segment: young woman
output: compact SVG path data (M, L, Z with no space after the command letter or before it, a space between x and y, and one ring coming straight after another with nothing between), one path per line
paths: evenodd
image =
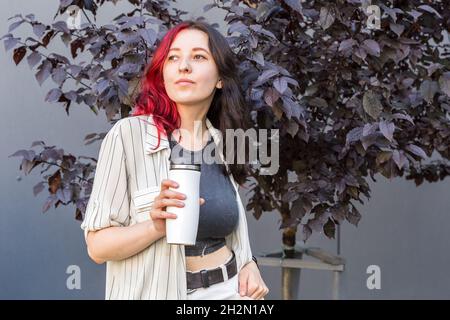
M245 210L238 192L238 183L246 182L247 166L225 161L220 147L226 147L225 129L247 129L249 124L237 73L236 60L225 38L211 26L202 22L186 21L169 30L162 40L145 70L140 93L132 116L119 120L102 140L92 191L81 228L84 229L88 254L97 263L107 262L105 299L262 299L269 291L251 254ZM177 182L167 179L170 161L181 160L203 151L212 144L223 163L201 163L200 198L200 217L196 244L192 246L167 243L165 236L166 219L176 219L174 215L165 211L167 206L183 206L184 195L176 190ZM184 151L181 158L173 152L176 148Z

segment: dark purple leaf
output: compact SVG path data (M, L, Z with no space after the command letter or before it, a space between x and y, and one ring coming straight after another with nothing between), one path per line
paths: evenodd
M261 52L258 51L256 52L252 55L251 60L252 60L258 63L259 65L264 66L264 58Z
M352 210L347 212L347 214L346 219L352 224L356 226L357 226L361 218L361 216L358 210L353 206L352 205Z
M70 34L70 31L68 27L67 28L67 23L64 21L60 21L53 23L52 26L56 31L59 31L65 33Z
M63 67L59 67L52 70L52 77L53 81L59 85L59 86L63 84L63 83L67 78L67 74Z
M301 240L305 242L305 241L311 236L312 232L311 228L307 225L303 225L302 229L301 232L302 230L301 236Z
M36 78L40 86L50 75L52 69L51 64L48 60L44 60L38 68L39 70L35 75Z
M7 51L14 47L20 40L20 38L8 38L4 40L4 42L5 50Z
M32 147L39 145L43 146L46 144L42 141L34 141L31 146Z
M434 81L428 80L426 80L422 82L419 89L421 96L429 103L431 103L433 100L434 95L435 95L439 88L438 89L438 84Z
M152 46L153 46L157 38L157 36L155 32L151 29L139 29L139 33L144 40L146 41L147 45Z
M426 159L428 158L426 154L423 150L423 149L416 145L412 144L411 144L407 146L406 145L405 149L418 156L424 159Z
M40 39L46 30L46 26L40 23L38 23L33 25L33 31L35 35Z
M438 83L439 81L439 86L441 91L445 93L449 98L450 96L450 72L444 72L440 77Z
M245 25L240 21L233 23L229 26L228 33L229 34L231 35L232 33L237 32L243 35L248 35L249 31L247 26Z
M376 135L369 135L361 138L361 142L364 149L365 150L366 150L377 141L377 139Z
M100 81L94 86L94 90L99 94L102 94L107 87L109 86L109 80L107 79L105 79Z
M70 202L72 194L72 190L66 187L63 189L58 189L56 193L57 198L64 203L66 203Z
M410 12L406 12L413 17L415 23L417 21L418 17L419 17L423 14L422 13L415 10L411 10Z
M44 204L43 209L42 209L44 213L47 212L57 199L56 198L54 195L50 195L47 199L45 203Z
M357 43L354 39L350 38L345 40L340 43L338 51L347 51L351 49L352 49L353 46L357 44Z
M29 155L28 150L22 150L24 149L20 150L19 150L14 153L13 154L8 156L9 157L16 157L20 156L25 158L29 158Z
M124 63L126 64L122 64L118 69L117 72L122 73L134 73L132 74L139 72L141 67L140 65L132 63Z
M387 123L387 122L383 120L379 122L379 127L382 134L391 142L392 142L393 138L393 134L395 130L395 126L394 123L391 122Z
M61 90L58 88L53 88L55 89L51 89L47 94L45 98L45 101L51 102L55 102L58 101L58 100L62 94Z
M368 40L364 40L363 44L362 44L365 51L371 55L376 56L380 56L380 48L379 43L371 39L366 39Z
M438 63L432 63L431 65L427 67L427 72L429 77L437 70L442 69L444 66L442 64Z
M44 182L40 181L42 182L40 182L33 187L33 192L34 196L35 196L41 192L45 187Z
M396 119L401 119L409 121L410 123L414 125L414 122L412 118L407 114L395 113L394 115L393 113L393 118Z
M15 22L10 25L8 29L8 32L11 32L18 27L23 23L25 22L25 20L22 20Z
M322 28L324 30L328 29L334 22L335 21L335 17L334 12L331 8L327 7L323 7L320 9L320 13L319 24Z
M362 127L356 127L349 131L346 136L346 143L347 145L353 142L361 140L363 129Z
M75 58L76 58L78 54L78 50L79 48L82 53L84 50L84 43L83 39L77 39L70 43L72 57Z
M263 28L260 31L260 33L269 37L273 39L277 39L275 35L271 32Z
M273 84L276 90L281 94L282 94L286 91L287 87L287 83L285 79L281 78L276 78L273 82Z
M276 101L280 98L280 95L277 90L272 89L274 88L269 88L265 91L264 96L264 100L268 105L272 107Z
M75 77L78 77L81 71L82 71L82 67L78 65L77 65L72 64L68 66L68 70L69 69L71 74Z
M144 17L138 16L134 16L129 19L123 24L120 26L120 30L124 30L125 29L130 28L137 25L142 25L144 22Z
M418 8L423 10L427 12L435 14L438 18L442 18L442 16L432 7L428 5L420 5Z
M25 46L22 46L15 49L14 48L13 59L14 61L17 66L20 62L21 62L25 55L27 50Z
M397 166L400 171L405 165L406 165L408 161L402 151L394 150L392 156L392 158Z
M8 21L19 17L23 19L23 18L21 14L17 14L13 16L8 18L7 21L8 19Z
M366 113L371 116L374 120L377 120L383 109L382 105L377 96L372 90L369 90L364 93L363 100L363 107Z
M328 220L323 227L324 234L330 239L334 239L335 237L335 233L336 229L335 224L331 218L328 218Z
M362 135L364 137L368 136L376 132L376 131L379 127L379 124L377 123L366 123L363 128Z
M285 3L290 7L296 11L300 13L302 13L302 5L300 1L298 0L284 0Z
M404 25L400 24L398 24L391 22L389 26L392 31L397 34L398 37L400 37L403 32L405 28Z
M291 120L290 122L289 120L289 125L287 129L285 130L291 135L292 139L297 133L299 129L299 125L293 120Z
M27 18L32 21L35 21L35 15L33 14L29 14L25 16Z
M279 74L279 71L274 69L270 69L266 70L258 77L257 82L258 84L262 84L266 82L269 79L274 76Z
M32 68L36 65L36 64L40 62L41 58L41 54L38 52L32 52L27 58L28 63L31 69Z
M68 99L72 101L77 101L79 95L75 91L71 90L69 91L64 93L64 96Z
M72 0L60 0L60 6L63 7L67 7L71 5L74 1Z
M323 98L317 97L315 97L309 101L309 105L320 108L326 108L328 107L328 103Z

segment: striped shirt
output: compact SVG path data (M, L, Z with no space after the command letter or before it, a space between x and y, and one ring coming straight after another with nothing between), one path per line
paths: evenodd
M86 238L88 232L114 226L128 226L151 219L149 211L155 197L159 195L161 181L168 178L171 148L165 132L161 133L158 149L158 131L151 115L142 115L124 118L116 122L106 135L101 144L92 190L81 227ZM137 254L119 261L107 261L105 299L112 299L175 300L187 298L186 264L184 245L167 243L166 237L162 237ZM239 218L238 225L232 233L226 237L226 245L236 253L238 270L248 263L252 261L245 210L238 192L238 185L230 175L229 177L236 191L236 199L239 210ZM206 125L216 144L221 141L220 131L214 128L210 121L206 118ZM219 154L225 164L223 154L220 149Z

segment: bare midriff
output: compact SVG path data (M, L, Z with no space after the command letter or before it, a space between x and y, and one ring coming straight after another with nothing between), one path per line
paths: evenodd
M226 245L221 248L211 253L200 256L186 256L186 267L187 271L195 272L199 271L203 269L213 269L226 262L232 256L232 252Z

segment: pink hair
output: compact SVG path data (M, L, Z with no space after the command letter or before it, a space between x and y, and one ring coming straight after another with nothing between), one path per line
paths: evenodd
M142 80L139 94L136 100L135 106L130 116L147 115L152 115L156 126L158 130L158 144L155 149L159 147L160 141L160 133L165 131L169 134L180 126L180 118L175 103L168 96L163 83L163 66L172 43L180 31L189 27L189 23L182 22L169 30L163 38L154 53L153 58L149 64L145 67L145 71Z

